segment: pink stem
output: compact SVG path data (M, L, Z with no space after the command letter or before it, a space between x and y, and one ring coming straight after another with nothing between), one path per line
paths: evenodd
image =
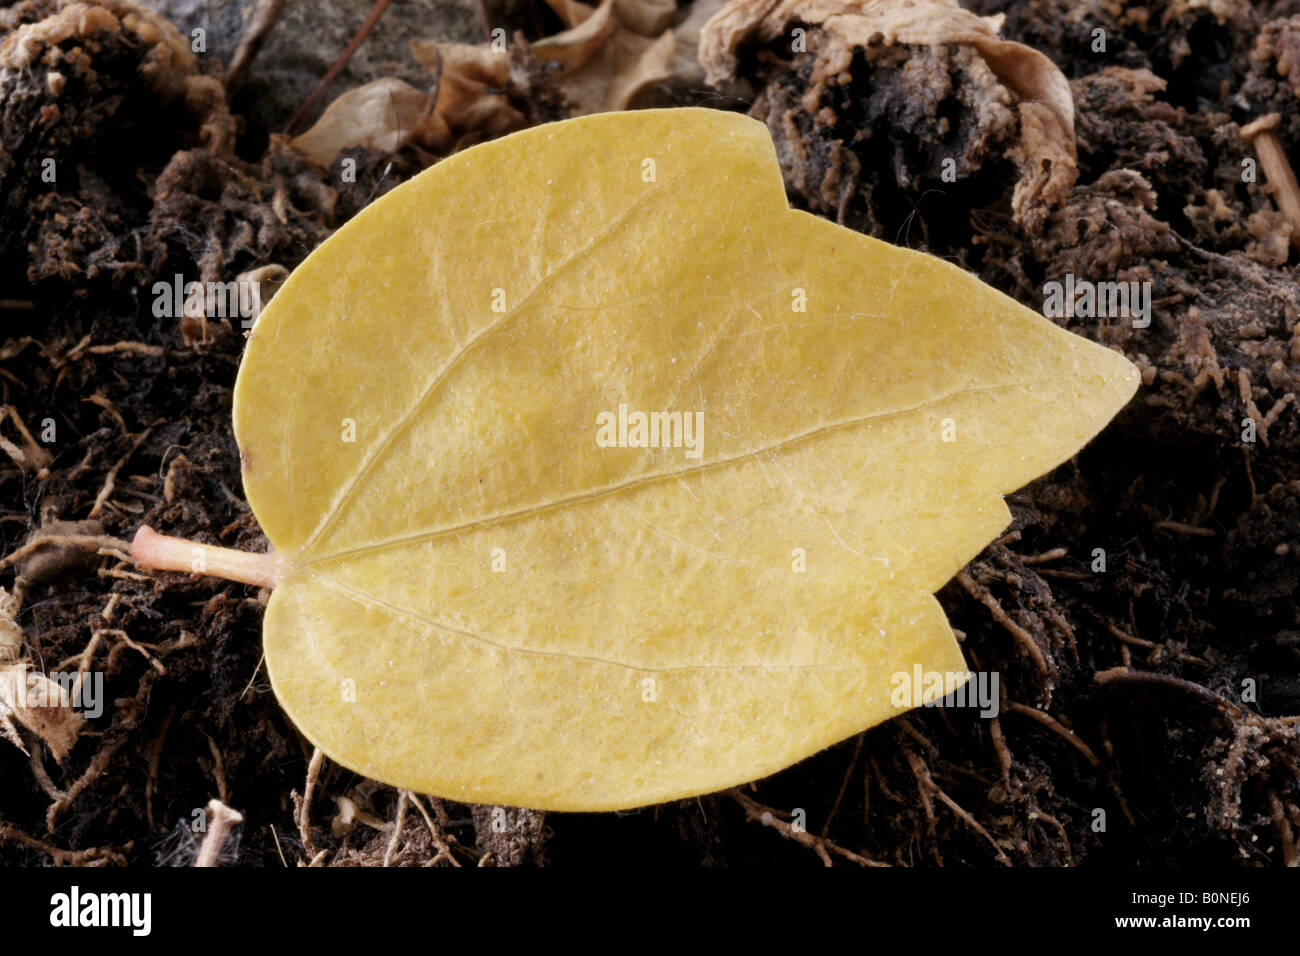
M253 553L210 545L159 534L147 526L141 526L131 544L131 557L140 567L203 574L263 587L272 588L282 575L283 563L277 552Z

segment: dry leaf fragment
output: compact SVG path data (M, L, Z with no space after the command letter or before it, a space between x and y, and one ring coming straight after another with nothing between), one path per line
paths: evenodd
M563 810L619 809L711 791L768 774L901 711L890 696L894 676L916 669L966 678L966 663L933 593L1004 527L1011 516L1001 497L1063 461L1106 424L1137 388L1138 371L1120 355L1067 332L943 260L888 245L789 208L771 140L763 124L738 114L688 109L610 113L533 128L444 159L356 216L294 271L255 327L234 392L234 422L249 503L276 550L271 556L216 550L228 576L274 586L263 627L267 665L275 693L300 729L337 762L380 781L457 800ZM186 568L196 546L141 530L132 552L145 566ZM629 428L611 444L611 422L637 413L662 415L662 442Z
M674 0L615 0L615 6L619 20L630 30L646 37L656 37L669 27L676 14L677 6Z
M449 153L467 139L492 138L520 128L526 123L523 113L512 104L507 92L510 81L509 56L483 45L416 40L410 44L414 56L438 77L438 93L433 115L432 152Z
M249 270L238 275L236 281L240 288L244 288L247 282L255 289L253 314L247 317L254 322L290 274L284 266L277 264L269 264Z
M54 458L49 451L38 443L26 426L15 407L8 405L0 406L0 426L7 420L11 421L15 427L18 439L17 443L11 441L0 432L0 451L4 452L20 469L33 471L43 478Z
M671 18L671 10L658 0L605 0L596 8L575 0L547 0L566 27L563 32L534 42L530 49L539 62L556 65L560 85L575 115L625 108L638 93L671 77L676 45L672 31L663 28ZM441 73L446 91L440 92L436 113L454 131L483 130L492 136L523 125L523 116L510 105L503 91L510 80L508 55L487 45L468 45L419 40L412 42L413 53L430 69L438 68L437 57L441 57Z
M888 44L934 45L956 43L971 45L1003 84L1016 97L1021 129L1019 146L1013 157L1021 173L1012 197L1013 212L1021 223L1031 227L1066 194L1077 178L1072 99L1067 79L1047 56L1029 47L997 37L1003 16L981 17L960 7L955 0L732 0L706 24L700 39L700 58L710 84L718 85L736 77L737 52L746 42L770 42L786 34L796 24L817 24L824 29L826 37L816 49L816 61L810 85L848 70L855 49L870 45L876 36Z
M18 602L14 594L9 593L6 589L0 587L0 664L17 661L22 654L24 645L24 631L16 624L16 616L18 609Z
M538 59L562 62L569 71L577 68L560 48L563 36L570 42L584 28L598 35L598 42L589 43L582 58L584 63L605 44L609 48L603 59L584 74L567 76L565 84L580 113L648 106L664 99L655 93L659 88L680 90L703 86L706 78L698 59L699 34L705 23L723 6L723 0L693 0L687 17L671 33L671 43L666 32L675 12L671 2L637 4L630 2L605 3L591 15L591 8L574 0L556 0L550 4L564 22L576 28L532 45ZM597 32L591 25L600 21L608 27ZM616 29L620 22L626 29Z
M577 115L626 108L633 96L646 87L669 77L677 45L673 33L666 30L652 38L641 34L638 29L651 29L663 19L653 6L649 12L634 3L605 0L595 9L574 0L547 0L554 10L567 22L575 20L568 31L532 44L533 53L542 62L554 61L561 65L560 82Z
M27 660L0 665L0 734L26 752L13 724L14 719L44 741L56 761L61 762L75 743L85 719L73 709L73 699L68 689L42 674L31 672Z
M34 733L46 743L56 761L61 762L76 740L85 720L72 709L72 698L65 687L41 674L29 672L30 662L21 659L25 644L25 635L15 619L20 604L17 597L0 587L0 736L28 754L15 725L15 721Z
M333 101L310 129L290 141L291 145L318 165L328 168L341 151L359 146L392 153L410 141L424 142L430 133L428 117L432 104L432 96L397 78L382 78L346 92Z
M599 50L620 25L614 17L614 0L605 0L596 8L571 0L550 0L549 5L557 12L568 27L565 31L533 43L531 49L540 61L559 64L564 72L569 74L585 65Z
M668 28L676 13L676 3L672 0L614 0L612 7L613 21L608 17L602 18L612 25L619 25L645 37L657 37ZM601 19L600 11L579 0L545 0L566 27L570 31L591 18ZM608 5L601 3L601 9Z
M391 829L390 823L375 816L367 810L360 807L349 795L333 797L339 809L331 821L331 832L336 839L351 831L356 823L360 823L375 830L382 831Z
M725 4L725 0L693 0L687 17L673 30L674 48L672 61L667 70L667 76L653 84L654 87L688 90L704 88L706 83L705 71L699 60L699 48L701 32L704 26ZM644 87L632 95L629 101L629 107L656 105L645 101L652 96L648 87Z

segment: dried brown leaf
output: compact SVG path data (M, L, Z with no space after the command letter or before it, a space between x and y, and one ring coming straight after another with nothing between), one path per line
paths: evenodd
M971 45L1001 82L1017 99L1021 131L1020 142L1012 157L1021 171L1011 202L1018 221L1031 226L1066 193L1077 177L1072 100L1067 79L1046 55L1024 45L997 37L1002 16L982 17L961 8L954 0L732 0L703 28L699 53L709 83L717 86L737 77L738 51L745 43L775 41L797 23L821 25L827 38L819 48L810 84L849 70L854 50L870 45L873 37L882 37L886 44L933 45L956 43Z
M346 149L362 147L391 152L413 140L419 141L430 133L430 125L427 121L432 104L430 95L399 79L385 78L373 81L343 94L332 102L317 122L306 132L291 140L291 145L321 167L328 167L339 153Z
M0 587L0 664L15 661L21 656L24 643L24 633L15 621L18 603L14 595Z
M431 120L430 150L437 153L450 153L466 138L493 138L523 127L526 123L523 113L512 104L506 92L510 79L509 54L482 45L416 40L410 44L415 58L438 75L438 93Z
M567 29L532 44L531 49L538 62L553 65L557 80L575 115L625 109L640 92L672 77L678 45L673 32L664 28L672 17L673 5L662 0L604 0L597 8L574 0L547 0ZM443 151L470 133L479 133L494 137L527 125L504 91L510 80L509 55L488 45L451 44L418 39L411 44L416 57L432 70L440 70L441 83L434 115L447 124L453 143L443 145Z
M628 29L647 37L657 37L669 26L676 12L675 0L615 0L615 8L619 19Z
M555 0L550 4L567 23L569 17L582 16L582 20L561 34L539 41L532 46L539 61L560 63L560 84L577 115L625 109L638 92L670 77L677 45L673 33L666 30L653 38L642 34L639 30L649 29L663 18L655 15L654 6L614 0L604 0L595 10L573 0Z
M43 740L56 760L60 763L75 743L85 720L72 709L72 698L64 687L41 674L29 672L28 661L0 665L0 734L27 752L13 726L15 720Z

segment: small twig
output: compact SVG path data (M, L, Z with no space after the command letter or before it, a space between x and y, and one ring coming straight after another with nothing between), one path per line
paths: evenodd
M67 794L55 786L44 767L43 758L43 748L38 740L33 744L29 757L29 762L34 775L44 791L52 800L59 801L67 798Z
M284 867L287 868L288 864L280 844L280 840L278 834L273 824L269 824L269 827L272 832L278 854Z
M1300 853L1297 853L1297 848L1293 832L1286 816L1284 805L1274 790L1270 788L1267 792L1270 809L1270 814L1281 840L1282 858L1284 866L1291 867L1300 866Z
M1273 131L1280 124L1281 116L1277 113L1271 113L1260 117L1240 129L1240 134L1245 141L1253 146L1277 206L1292 226L1290 240L1292 246L1300 251L1300 186L1284 150Z
M118 408L112 401L97 393L82 398L83 402L94 404L102 408L113 418L115 423L124 436L130 437L130 433Z
M342 70L376 24L392 0L377 0L369 15L340 55L293 115L285 131L286 135L292 136L311 113L319 99Z
M967 811L958 804L941 788L936 786L937 797L956 814L986 839L994 850L998 861L1007 866L1012 865L1010 860L991 834Z
M150 829L155 828L152 804L153 795L158 777L161 758L162 753L170 726L175 716L176 704L173 703L162 722L161 728L150 749L147 776L145 787L146 816Z
M56 832L58 821L76 799L94 782L101 777L122 742L106 744L92 759L90 764L80 777L66 790L66 797L51 804L46 810L46 823L48 832L52 834Z
M166 667L141 644L131 639L125 631L118 629L98 629L92 635L92 645L101 635L115 638L122 642L125 646L139 653L147 659L158 674L163 675L167 673ZM117 655L110 654L110 660Z
M63 356L54 358L53 363L54 367L59 367L64 366L80 357L85 348L90 344L93 339L93 334L87 333L66 353Z
M89 514L90 519L97 517L114 489L118 472L135 453L151 433L152 428L147 428L135 438L130 448L110 469Z
M90 346L85 349L85 353L100 355L121 352L133 352L159 358L164 354L164 350L161 346L151 345L144 343L129 341L120 341L113 344Z
M1106 623L1108 631L1122 643L1154 650L1164 650L1164 646L1155 642L1128 634L1117 627L1111 622ZM1209 666L1209 662L1197 656L1176 652L1174 656L1178 660L1203 666Z
M1031 800L1030 820L1044 820L1056 828L1061 840L1061 845L1066 855L1066 866L1074 866L1073 855L1070 846L1069 837L1065 828L1058 819L1040 808Z
M1170 520L1155 522L1154 527L1159 529L1166 530L1183 535L1207 537L1217 537L1216 533L1213 529L1195 526L1183 522Z
M43 474L53 460L51 453L36 442L14 407L7 405L0 409L0 422L7 418L13 422L19 432L24 447L20 448L0 434L0 448L22 469L30 467L39 474Z
M53 544L95 550L106 547L130 548L127 543L116 538L99 535L78 535L38 534L25 544L0 560L0 571L21 560L42 546Z
M212 799L208 805L210 819L208 825L208 831L201 845L198 856L194 864L195 867L211 867L216 866L221 853L230 836L232 829L243 821L242 815L227 806L220 799Z
M205 733L206 738L210 746L210 750L214 759L214 775L218 790L218 799L224 804L228 799L228 790L224 772L224 759L215 741L211 736Z
M60 866L101 866L111 863L117 866L127 866L126 856L116 848L108 847L79 850L66 850L44 842L29 835L8 824L0 822L0 843L12 842L45 852ZM121 849L129 851L133 845L129 844Z
M461 865L451 853L450 848L439 827L434 821L416 794L409 793L410 799L424 819L431 835L431 839L438 851L437 855L425 865L430 866L435 865L443 859L447 859L454 867L459 868Z
M997 622L1001 624L1021 645L1031 657L1042 674L1051 674L1054 669L1049 663L1037 641L1027 630L1013 620L985 587L974 580L965 569L957 574L958 581L964 589L989 609Z
M248 26L243 33L233 54L224 84L228 96L234 93L243 83L253 61L262 48L267 37L280 18L288 0L260 0Z
M319 748L315 748L308 766L304 793L299 811L298 823L300 835L303 845L308 854L315 854L314 846L311 835L309 818L311 805L324 757L324 752Z
M383 868L389 867L393 856L397 849L403 828L409 801L409 792L403 789L399 791L399 799L395 814L392 834L385 852L382 863Z
M1014 701L1008 701L1007 706L1011 711L1030 717L1057 733L1065 739L1076 749L1095 767L1100 768L1102 764L1100 759L1090 747L1071 730L1043 711Z
M990 738L994 746L995 752L998 758L1003 784L1009 792L1011 788L1010 772L1012 768L1013 761L999 718L993 716L990 720Z
M779 818L772 809L761 804L734 788L725 792L744 808L748 820L757 822L774 829L784 837L799 843L817 852L824 865L830 867L832 863L826 851L828 851L863 866L880 867L889 865L868 858L840 846L828 840L821 840L807 832L795 830L789 823Z
M1030 565L1052 561L1059 559L1068 555L1068 550L1063 547L1058 547L1048 551L1034 555L1024 555L1020 556L1020 560L1024 564Z
M862 751L865 738L865 734L859 734L856 739L854 751L850 762L846 770L834 802L819 835L819 839L824 841L827 837L832 823L839 810L852 774L857 765Z
M112 577L127 580L142 582L146 582L150 580L148 576L122 570L115 568L99 569L97 573L101 577Z
M1099 684L1150 684L1180 691L1190 695L1215 708L1231 718L1257 724L1263 723L1266 719L1203 686L1187 680L1169 675L1144 671L1136 671L1125 668L1113 668L1094 674L1094 680ZM1289 724L1300 721L1300 716L1267 718L1276 724Z
M253 686L265 660L265 652L263 651L258 663L249 681L240 695L239 700L242 702L247 693Z
M0 360L6 361L18 355L28 347L32 345L41 345L41 341L29 336L9 340L0 350ZM7 308L19 308L15 303L21 300L5 299L0 299L0 309ZM26 307L35 308L35 303L28 302ZM9 305L5 305L6 301Z
M990 833L967 811L953 800L934 780L920 755L904 746L904 753L917 779L924 802L929 807L927 792L937 797L964 821L986 839L994 850L998 861L1007 866L1012 866L1011 861ZM933 831L933 819L931 819L931 828Z

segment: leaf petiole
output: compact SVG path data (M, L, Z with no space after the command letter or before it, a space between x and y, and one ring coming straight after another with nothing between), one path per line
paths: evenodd
M255 553L210 545L157 533L147 526L142 526L132 540L131 557L138 566L160 570L187 572L218 577L252 585L272 588L282 576L282 560L277 552Z

